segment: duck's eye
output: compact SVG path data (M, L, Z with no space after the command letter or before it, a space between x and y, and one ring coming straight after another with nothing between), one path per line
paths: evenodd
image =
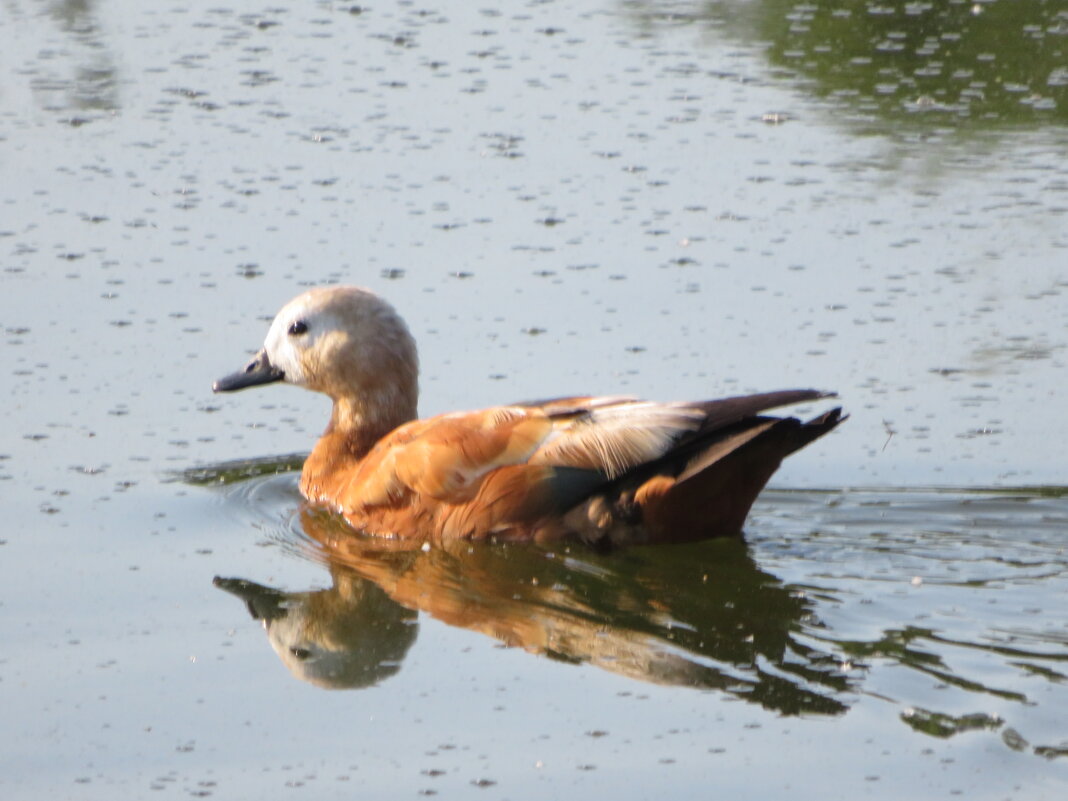
M303 321L299 320L289 325L288 334L292 336L299 336L307 332L307 324Z

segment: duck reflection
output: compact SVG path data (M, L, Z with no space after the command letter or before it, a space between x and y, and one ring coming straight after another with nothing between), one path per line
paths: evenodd
M353 689L371 686L394 674L417 635L417 613L391 600L382 589L353 571L342 568L332 570L333 586L327 590L289 593L242 579L215 577L214 585L243 599L252 617L261 621L273 649L293 675L312 684L329 689Z
M481 632L511 646L572 663L586 663L635 679L660 684L719 690L784 714L841 714L853 682L841 667L840 658L807 641L801 624L814 624L812 602L755 565L741 539L716 540L667 548L635 548L602 555L584 548L549 550L534 547L460 543L444 548L406 550L385 548L382 541L357 537L342 519L310 507L302 512L302 525L331 571L332 587L320 591L287 593L241 579L216 577L215 585L245 600L253 617L262 620L273 648L295 676L323 687L366 687L395 673L417 634L417 610L448 624Z

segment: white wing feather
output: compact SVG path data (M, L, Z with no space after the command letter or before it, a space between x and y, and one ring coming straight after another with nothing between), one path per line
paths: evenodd
M612 479L637 465L663 456L681 436L698 429L705 417L704 411L681 404L646 402L624 402L617 405L595 406L589 413L560 425L531 458L530 462L599 469Z

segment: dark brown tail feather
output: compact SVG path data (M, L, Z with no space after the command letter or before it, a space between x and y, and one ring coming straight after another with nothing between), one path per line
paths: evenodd
M845 419L839 407L805 423L795 418L775 418L759 417L746 420L693 455L666 492L652 497L642 511L643 523L653 542L679 542L738 535L741 531L750 508L759 493L786 456L832 430Z
M812 389L793 389L738 396L694 403L695 407L702 409L707 416L700 430L703 432L721 428L769 410L784 406L829 398L837 397L836 393Z

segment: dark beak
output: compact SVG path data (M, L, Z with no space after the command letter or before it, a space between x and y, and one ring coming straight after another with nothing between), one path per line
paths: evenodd
M227 578L216 576L213 580L213 585L230 593L245 601L248 610L253 619L269 621L284 617L288 611L286 606L287 596L278 590L243 579Z
M243 370L224 377L214 382L213 387L213 392L230 392L253 386L276 382L284 379L284 372L270 364L265 351L261 349Z

